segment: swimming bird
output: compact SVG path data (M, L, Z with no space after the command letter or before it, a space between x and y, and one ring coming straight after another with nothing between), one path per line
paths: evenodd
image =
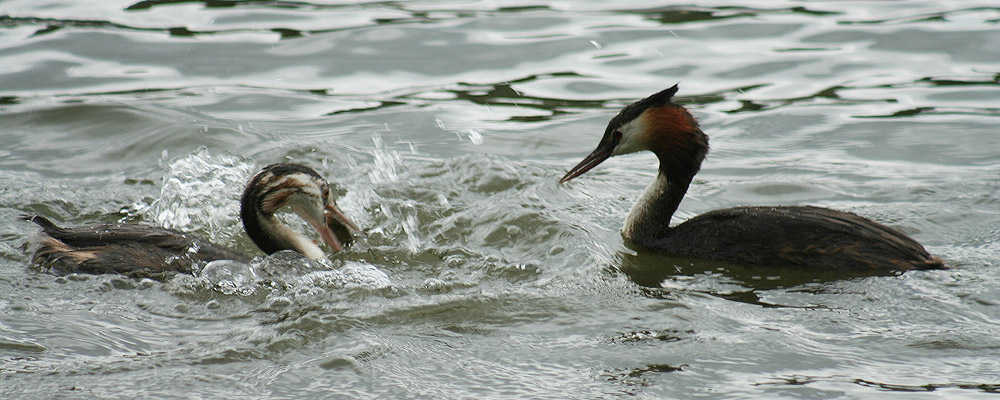
M672 255L727 261L743 264L783 267L805 267L829 270L904 270L944 268L943 260L932 256L917 242L902 232L851 213L813 206L745 206L712 211L692 218L673 227L670 222L709 150L708 138L692 115L683 107L671 101L679 86L674 86L624 107L609 123L597 148L563 176L559 183L564 183L590 170L610 157L648 150L657 156L659 163L658 175L633 206L625 221L621 234L632 243Z
M33 263L67 273L74 272L95 274L118 273L129 275L152 275L177 272L192 272L193 264L221 260L251 261L249 256L183 232L145 224L106 224L66 228L58 226L43 216L34 215L23 218L40 226L43 230L26 245L34 248ZM332 250L340 250L360 229L338 209L327 182L313 169L303 165L290 163L279 163L267 166L251 178L242 193L240 214L246 233L261 250L268 254L283 250L294 250L311 259L321 258L326 254L318 245L279 220L275 214L286 205L306 221Z

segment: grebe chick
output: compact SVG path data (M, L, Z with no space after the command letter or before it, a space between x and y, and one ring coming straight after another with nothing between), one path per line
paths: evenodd
M707 135L703 133L694 117L683 107L670 101L679 88L674 86L624 107L610 122L597 148L559 181L564 183L588 171L610 157L646 150L652 151L660 161L658 175L633 206L624 224L622 235L633 243L673 255L757 265L803 267L832 270L903 270L943 268L944 264L939 258L931 256L922 246L904 233L853 214L825 208L805 206L738 207L707 212L671 228L670 221L709 149Z
M192 264L217 260L234 260L248 263L252 257L179 231L144 224L107 224L67 228L59 227L44 217L36 215L23 217L39 225L43 231L27 244L34 248L33 263L67 273L73 272L98 274L113 273L154 276L178 272L192 272ZM280 221L274 214L287 205L318 232L323 241L333 250L339 250L360 230L337 207L327 182L313 169L299 164L280 163L267 166L251 178L241 196L241 217L246 233L261 250L268 254L283 250L294 250L312 259L323 257L325 253L317 244Z

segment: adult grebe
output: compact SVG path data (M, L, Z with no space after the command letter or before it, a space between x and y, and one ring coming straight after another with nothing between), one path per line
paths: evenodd
M563 177L559 183L568 181L588 171L610 157L646 150L652 151L659 160L659 173L632 208L623 227L623 236L634 243L670 254L769 266L795 266L835 270L902 270L944 268L944 263L938 258L930 256L922 246L904 233L850 213L812 206L777 206L739 207L713 211L692 218L674 227L668 225L709 149L708 139L688 110L670 101L679 88L674 86L625 107L610 122L598 147Z
M193 263L220 260L250 261L250 257L222 246L216 245L188 234L155 226L135 224L107 224L68 228L61 228L42 216L35 215L23 217L42 227L42 232L28 244L35 248L33 263L65 272L99 273L119 273L131 275L151 275L175 272L191 272ZM295 250L312 259L320 258L325 254L320 247L276 218L275 213L287 205L319 233L322 240L334 250L342 250L342 243L351 240L352 233L361 231L336 206L327 182L313 169L299 164L280 163L267 166L251 178L242 194L241 205L241 217L247 234L260 249L268 254L283 250Z

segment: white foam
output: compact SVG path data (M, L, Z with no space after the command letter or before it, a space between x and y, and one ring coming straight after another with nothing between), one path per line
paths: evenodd
M309 272L294 280L294 286L312 286L326 289L351 288L384 289L391 286L392 282L387 274L372 264L359 262L346 262L342 267L335 269Z
M244 296L249 296L256 292L258 277L257 273L250 265L232 260L217 260L208 263L198 274L198 277L204 279L212 284L222 293L230 295L234 294Z
M236 234L242 229L239 220L239 198L247 180L256 167L253 162L229 154L213 155L205 148L200 148L190 155L170 162L168 166L168 172L164 178L159 198L152 203L148 211L160 226L184 231L199 230L207 230L211 241L217 241L217 236L230 237Z

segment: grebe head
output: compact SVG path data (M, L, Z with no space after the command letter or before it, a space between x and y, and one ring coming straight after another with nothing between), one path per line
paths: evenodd
M350 240L352 234L361 232L337 207L327 182L311 168L299 164L281 163L267 166L250 180L243 193L241 214L249 236L262 250L269 254L279 250L294 249L311 258L319 258L323 253L308 239L284 226L273 215L287 205L321 235L322 240L334 250L341 250L344 242Z
M687 110L671 101L672 97L678 90L678 85L669 88L624 107L609 123L603 137L595 150L571 170L561 179L560 183L568 181L588 171L610 157L646 150L653 151L661 161L661 170L668 169L673 173L681 172L693 176L708 150L708 138L701 131L696 121Z

